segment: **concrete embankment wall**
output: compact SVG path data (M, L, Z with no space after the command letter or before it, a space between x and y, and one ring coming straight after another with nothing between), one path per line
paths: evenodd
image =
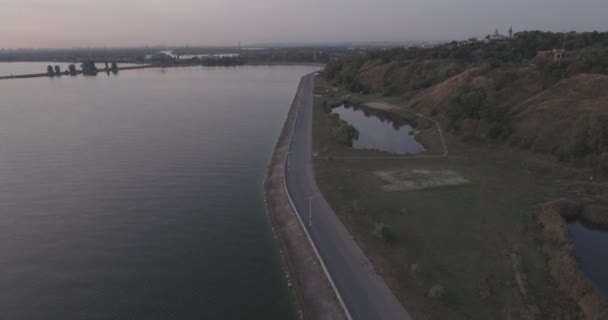
M278 240L301 310L303 319L346 319L339 302L304 230L288 198L285 181L285 161L295 123L303 87L304 78L299 87L288 114L274 151L265 181L265 189L267 206L275 234Z

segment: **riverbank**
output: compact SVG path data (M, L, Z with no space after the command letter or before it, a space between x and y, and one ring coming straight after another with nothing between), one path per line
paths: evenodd
M341 306L322 267L298 216L290 202L285 183L285 164L291 138L294 129L299 102L302 91L302 82L301 82L277 142L268 170L264 186L268 211L272 222L274 231L282 251L297 298L300 306L303 319L346 319Z

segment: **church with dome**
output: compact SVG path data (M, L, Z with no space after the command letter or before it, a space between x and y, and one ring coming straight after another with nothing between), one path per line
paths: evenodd
M498 28L495 28L492 33L486 36L485 39L491 41L499 41L509 39L513 37L513 31L512 26L511 26L508 31L508 35L503 35L499 32Z

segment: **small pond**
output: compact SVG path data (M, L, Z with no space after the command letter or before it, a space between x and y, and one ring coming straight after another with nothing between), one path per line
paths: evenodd
M353 141L353 148L358 149L370 149L383 151L398 154L411 154L425 151L425 148L414 138L418 131L410 125L387 113L366 108L342 105L333 109L333 113L338 114L341 119L354 126L359 132L359 138Z
M569 223L569 230L573 237L576 253L580 261L581 268L598 287L604 294L608 294L608 232L599 230L579 222Z

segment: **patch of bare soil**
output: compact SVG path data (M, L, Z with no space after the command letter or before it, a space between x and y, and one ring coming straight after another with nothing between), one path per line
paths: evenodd
M401 191L416 190L446 186L454 186L469 183L469 181L453 171L449 170L434 170L413 169L409 170L377 171L373 173L386 183L382 188L386 191Z

